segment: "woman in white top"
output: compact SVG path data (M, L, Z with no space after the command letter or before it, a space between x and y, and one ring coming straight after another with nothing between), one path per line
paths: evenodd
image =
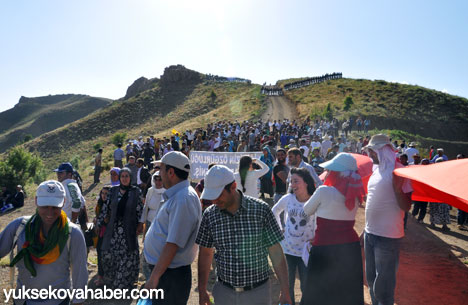
M318 165L328 170L324 185L319 186L304 206L304 212L308 215L315 214L317 227L312 243L307 269L307 278L306 289L300 304L342 305L346 304L353 305L364 304L363 291L363 281L361 249L358 236L354 228L357 209L365 194L362 180L357 171L357 162L351 154L345 153L340 153L331 160Z
M159 170L153 174L151 181L152 186L148 190L145 201L145 203L142 215L139 222L146 224L144 235L145 236L152 222L155 218L159 210L161 205L162 195L166 189L163 186Z
M306 215L304 211L304 205L315 191L314 181L309 171L305 168L291 168L291 193L283 196L273 207L272 211L280 227L283 228L285 238L281 243L286 259L288 266L288 274L290 294L292 298L292 304L295 305L294 294L294 285L296 276L296 269L298 270L302 294L304 294L306 281L306 267L302 259L302 254L304 246L314 237L315 227L315 215ZM280 216L281 212L284 212L284 222L285 226L281 225Z
M267 165L263 162L261 160L253 159L249 156L241 156L239 163L239 171L235 175L235 180L237 185L237 189L241 190L244 195L250 196L255 198L259 198L259 178L268 173L269 169ZM261 167L255 171L252 165L254 162Z

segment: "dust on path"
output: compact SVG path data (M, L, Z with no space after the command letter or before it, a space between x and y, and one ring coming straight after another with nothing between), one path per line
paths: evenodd
M268 96L266 100L267 106L266 110L262 116L262 120L265 121L269 119L270 121L287 119L292 120L297 119L297 113L295 105L284 96Z

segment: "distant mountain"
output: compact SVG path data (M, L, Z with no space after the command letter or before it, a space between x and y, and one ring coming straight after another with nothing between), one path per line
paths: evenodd
M93 97L86 95L64 94L66 95L51 95L47 96L30 98L26 97L21 97L18 103L13 108L0 113L0 153L19 142L23 141L26 136L36 137L84 117L95 111L111 104L113 100L102 98Z

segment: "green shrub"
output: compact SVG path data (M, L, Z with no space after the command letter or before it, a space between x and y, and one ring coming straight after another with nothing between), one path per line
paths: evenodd
M125 132L120 132L122 133L115 133L112 137L112 143L116 146L118 146L119 143L122 144L125 142L127 135Z
M98 151L101 147L102 149L102 144L100 143L95 143L97 144L93 145L93 149L96 151Z
M331 106L330 102L329 102L323 112L323 117L327 118L328 121L331 121L333 118L333 109L332 111Z
M8 154L4 160L0 161L0 185L5 186L12 191L18 184L25 185L33 180L37 181L40 179L45 179L43 163L39 157L31 153L20 147L15 147L9 151Z
M80 157L81 156L75 155L71 158L70 162L72 165L74 170L78 170L79 168L79 164L81 160Z
M343 103L344 105L343 110L348 111L354 103L351 97L349 96L348 96L344 99Z

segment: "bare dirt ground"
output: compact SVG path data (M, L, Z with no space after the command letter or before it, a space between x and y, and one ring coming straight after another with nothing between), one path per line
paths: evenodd
M270 121L288 119L293 120L297 118L297 114L296 110L295 105L291 102L284 96L269 96L266 101L267 105L266 110L261 119L265 121L269 119Z

